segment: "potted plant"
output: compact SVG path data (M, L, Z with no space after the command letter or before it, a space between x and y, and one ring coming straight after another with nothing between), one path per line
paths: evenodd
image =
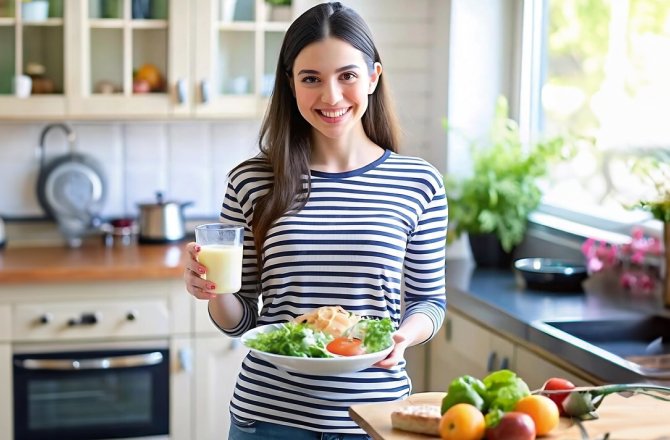
M652 216L663 223L663 240L665 261L663 275L664 279L663 286L663 299L666 308L670 308L670 152L663 149L651 150L650 154L636 162L635 169L649 180L655 186L657 196L640 202L638 206L651 212Z
M291 6L292 0L265 0L266 12L266 21L290 21L292 13Z
M556 137L526 146L522 144L517 123L508 117L508 104L504 96L497 100L495 116L490 136L484 145L470 143L473 163L473 174L465 179L445 178L445 186L449 202L449 212L450 226L447 238L449 244L463 233L468 233L475 261L481 266L510 267L512 249L521 242L527 228L527 217L540 204L542 192L537 180L547 175L549 163L563 157L566 152L564 138Z

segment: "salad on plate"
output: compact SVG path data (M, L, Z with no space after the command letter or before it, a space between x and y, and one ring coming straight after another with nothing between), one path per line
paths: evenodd
M325 306L314 310L287 323L270 325L268 331L257 331L250 337L242 339L245 345L252 349L267 353L287 356L307 358L327 358L357 356L381 352L393 346L392 336L394 329L390 318L378 319L363 317L347 311L339 306Z

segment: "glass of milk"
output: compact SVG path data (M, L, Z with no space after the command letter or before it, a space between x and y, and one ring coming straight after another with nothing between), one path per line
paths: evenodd
M207 268L206 274L201 277L214 283L216 287L212 292L217 294L234 293L239 291L241 287L241 282L243 251L244 228L240 226L220 223L197 225L195 231L196 242L200 245L201 249L198 255L198 261Z

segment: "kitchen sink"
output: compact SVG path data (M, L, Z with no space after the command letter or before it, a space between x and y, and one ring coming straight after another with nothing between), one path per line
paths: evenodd
M586 320L581 319L567 320L550 320L536 323L535 327L561 341L570 343L595 356L599 356L646 377L663 378L670 378L670 317L655 315L640 316L610 319Z

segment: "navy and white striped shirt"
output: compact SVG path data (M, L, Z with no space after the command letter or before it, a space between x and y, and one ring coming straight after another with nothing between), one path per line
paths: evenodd
M269 229L264 246L264 265L259 281L254 247L250 227L254 201L269 190L271 173L260 159L252 159L232 170L221 213L222 222L245 225L245 241L242 290L237 294L244 306L244 316L235 328L222 330L228 335L237 337L255 326L287 321L320 306L339 305L362 316L391 318L396 328L410 315L420 313L427 315L433 322L433 336L444 320L446 302L444 272L447 205L441 174L423 159L398 155L387 150L382 157L362 168L344 173L311 172L311 192L304 209L281 217ZM371 368L356 373L336 376L316 376L283 371L249 354L243 362L231 404L231 411L236 418L259 420L323 432L364 433L348 415L349 405L403 399L410 393L411 385L403 363L391 369ZM258 314L258 297L262 292L262 310Z

